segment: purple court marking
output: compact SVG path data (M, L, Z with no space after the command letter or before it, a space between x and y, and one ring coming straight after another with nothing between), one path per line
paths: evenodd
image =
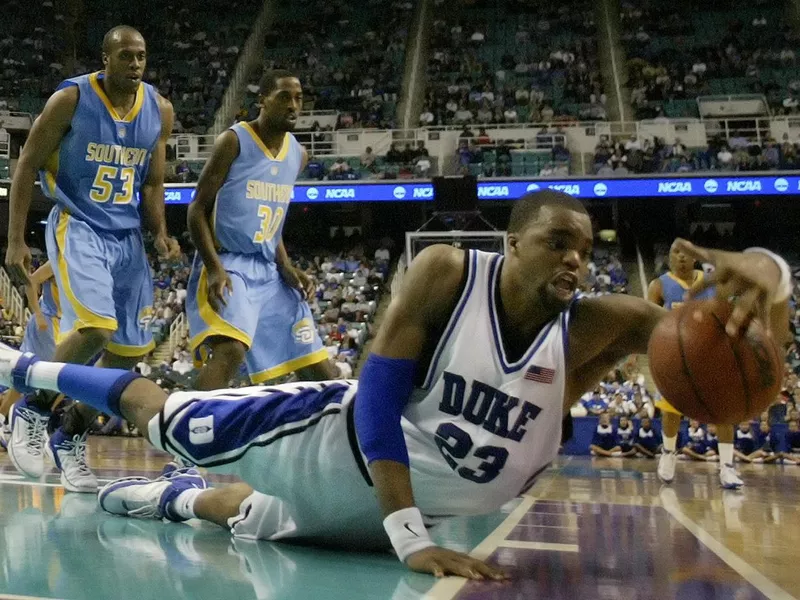
M578 553L499 547L489 558L490 563L503 565L513 578L505 584L468 582L455 597L461 600L525 599L572 600L579 598L598 598L598 590L608 590L602 597L643 600L685 599L708 600L734 597L738 600L753 600L767 598L725 563L660 507L566 503L561 507L577 515L578 531L525 525L515 527L509 539L543 542L578 543ZM535 522L538 502L525 517ZM555 538L543 532L556 532Z

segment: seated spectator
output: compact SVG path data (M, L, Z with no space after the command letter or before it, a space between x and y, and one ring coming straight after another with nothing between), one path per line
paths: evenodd
M618 456L622 449L617 444L616 434L610 420L610 414L604 413L599 416L599 423L595 431L590 447L590 451L592 455L605 457Z
M375 164L377 156L373 152L372 148L367 146L364 153L360 156L360 163L361 167L370 172L375 173L377 170Z
M768 421L762 420L759 425L760 442L761 446L759 452L764 463L773 463L783 459L783 453L781 450L781 440L776 436L772 435Z
M682 454L694 460L703 461L713 460L707 454L708 448L706 444L706 433L700 426L699 420L691 419L687 434L687 439L685 444L681 449Z
M734 457L741 461L749 463L756 459L761 457L757 436L752 429L749 421L744 421L739 424L735 433L734 446Z
M786 450L785 463L787 458L796 464L800 464L800 421L794 420L789 422L784 446Z
M712 424L708 424L706 428L706 435L705 442L707 454L716 457L711 460L718 460L719 451L718 444L718 439L716 425Z
M585 395L583 403L588 415L593 415L598 416L605 413L608 407L606 402L602 397L600 391L595 391L589 395Z
M620 449L621 455L623 457L635 457L637 452L634 446L635 436L635 431L632 423L627 416L620 416L619 423L616 431L617 441L617 445Z
M326 174L326 169L324 163L318 159L314 156L310 156L306 168L308 175L309 179L319 180L323 180Z
M634 445L638 453L648 458L654 458L661 446L661 437L659 433L652 428L652 423L650 418L645 417L641 419L640 427L636 436L636 440Z

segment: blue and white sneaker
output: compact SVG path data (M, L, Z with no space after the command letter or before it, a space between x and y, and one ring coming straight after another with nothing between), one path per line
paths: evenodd
M86 434L69 437L60 427L53 434L48 442L49 453L60 472L61 483L68 491L83 493L96 493L98 488L98 480L89 467L86 458Z
M743 482L740 478L733 465L728 463L721 466L719 473L720 483L724 489L734 490L739 489L743 486Z
M208 483L195 468L179 468L170 470L157 479L151 480L141 477L127 477L109 483L100 490L98 500L101 508L109 513L128 517L148 519L166 519L177 522L188 520L173 513L170 509L171 503L183 492L189 489L208 489Z
M49 415L38 411L23 398L13 405L9 411L9 421L11 433L8 439L7 449L11 460L17 470L25 476L38 479L44 473L44 447L47 440L47 426L49 419Z

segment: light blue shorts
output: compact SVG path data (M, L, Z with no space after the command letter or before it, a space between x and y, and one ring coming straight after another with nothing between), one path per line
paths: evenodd
M301 294L287 285L278 273L276 265L255 254L222 253L219 257L232 282L233 294L226 297L227 303L217 314L208 302L207 272L199 256L195 255L192 271L188 284L186 306L191 338L190 345L196 356L202 357L207 349L206 340L217 335L241 341L248 349L246 360L247 369L252 383L260 383L328 359L328 354L318 335L308 303L303 300Z
M106 349L120 356L133 357L145 355L155 347L149 327L153 314L153 282L140 230L99 231L55 206L48 217L46 236L48 257L53 266L57 285L61 293L62 303L61 331L56 343L72 331L88 328L110 329L114 332Z
M59 327L59 321L57 317L44 315L47 325L46 329L40 330L36 322L35 316L32 313L26 324L24 335L20 349L23 352L31 352L41 359L47 361L51 361L54 356Z

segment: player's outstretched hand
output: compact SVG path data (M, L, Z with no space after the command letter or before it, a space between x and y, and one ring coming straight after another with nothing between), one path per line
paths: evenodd
M233 287L230 277L224 269L220 267L207 269L208 275L208 279L207 283L208 291L208 301L213 310L219 313L222 307L227 305L227 301L226 296L233 293Z
M770 323L770 312L780 279L780 270L769 256L759 252L747 253L730 252L699 247L685 240L679 239L675 243L681 252L696 260L714 265L715 271L692 288L689 293L689 297L694 297L703 290L713 286L717 286L717 295L724 298L736 296L734 309L726 326L727 333L731 336L736 336L754 318L759 318L768 328Z
M436 546L432 546L411 554L406 560L407 566L414 571L432 574L437 577L452 576L459 576L476 580L504 580L508 578L503 571L484 562L464 554Z
M175 238L168 236L159 236L155 238L154 243L155 248L160 258L171 260L178 259L181 255L181 249L179 243Z
M24 241L18 244L9 244L5 259L5 264L12 279L19 283L27 283L29 279L29 273L31 272L32 256L29 248Z

